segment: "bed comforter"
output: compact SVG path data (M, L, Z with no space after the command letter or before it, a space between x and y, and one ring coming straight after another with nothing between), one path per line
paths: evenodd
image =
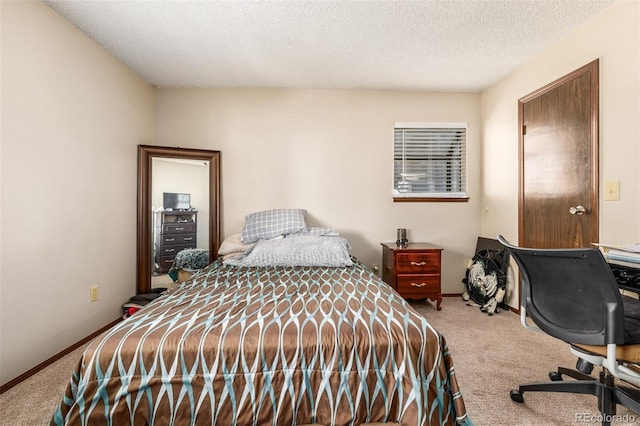
M216 261L172 292L154 301L92 342L85 351L51 423L55 425L72 424L187 425L192 424L245 425L297 425L313 423L327 425L357 425L375 422L395 422L408 425L470 424L444 337L394 291L354 258L354 266L338 268L316 267L234 267Z

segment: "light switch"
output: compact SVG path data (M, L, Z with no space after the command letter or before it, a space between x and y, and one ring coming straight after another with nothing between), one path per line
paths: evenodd
M619 200L619 181L606 181L604 187L604 201L615 201Z
M90 288L90 302L93 302L98 300L98 288L100 288L96 285Z

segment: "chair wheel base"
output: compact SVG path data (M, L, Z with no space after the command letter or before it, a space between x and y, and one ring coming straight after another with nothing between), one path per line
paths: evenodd
M562 374L554 371L553 371L549 373L549 377L551 381L562 381Z
M510 392L510 396L513 402L523 403L524 401L523 395L519 390L513 389Z

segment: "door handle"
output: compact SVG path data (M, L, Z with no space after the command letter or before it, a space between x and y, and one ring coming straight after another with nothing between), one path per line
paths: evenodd
M573 207L573 206L569 208L569 213L573 215L582 215L586 213L587 213L587 211L585 207L581 205L580 205Z

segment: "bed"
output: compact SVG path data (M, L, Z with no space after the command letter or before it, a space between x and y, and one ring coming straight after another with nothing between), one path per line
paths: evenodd
M172 291L160 297L92 342L86 349L51 423L55 425L72 424L138 424L175 425L202 424L237 425L361 425L379 423L414 425L471 424L460 392L451 355L444 337L394 291L353 256L348 254L348 242L340 237L301 236L287 239L259 240L247 255L217 260ZM314 252L300 265L288 267L291 244L296 244L295 252ZM336 245L333 255L314 243ZM327 258L340 259L339 266L326 266Z

